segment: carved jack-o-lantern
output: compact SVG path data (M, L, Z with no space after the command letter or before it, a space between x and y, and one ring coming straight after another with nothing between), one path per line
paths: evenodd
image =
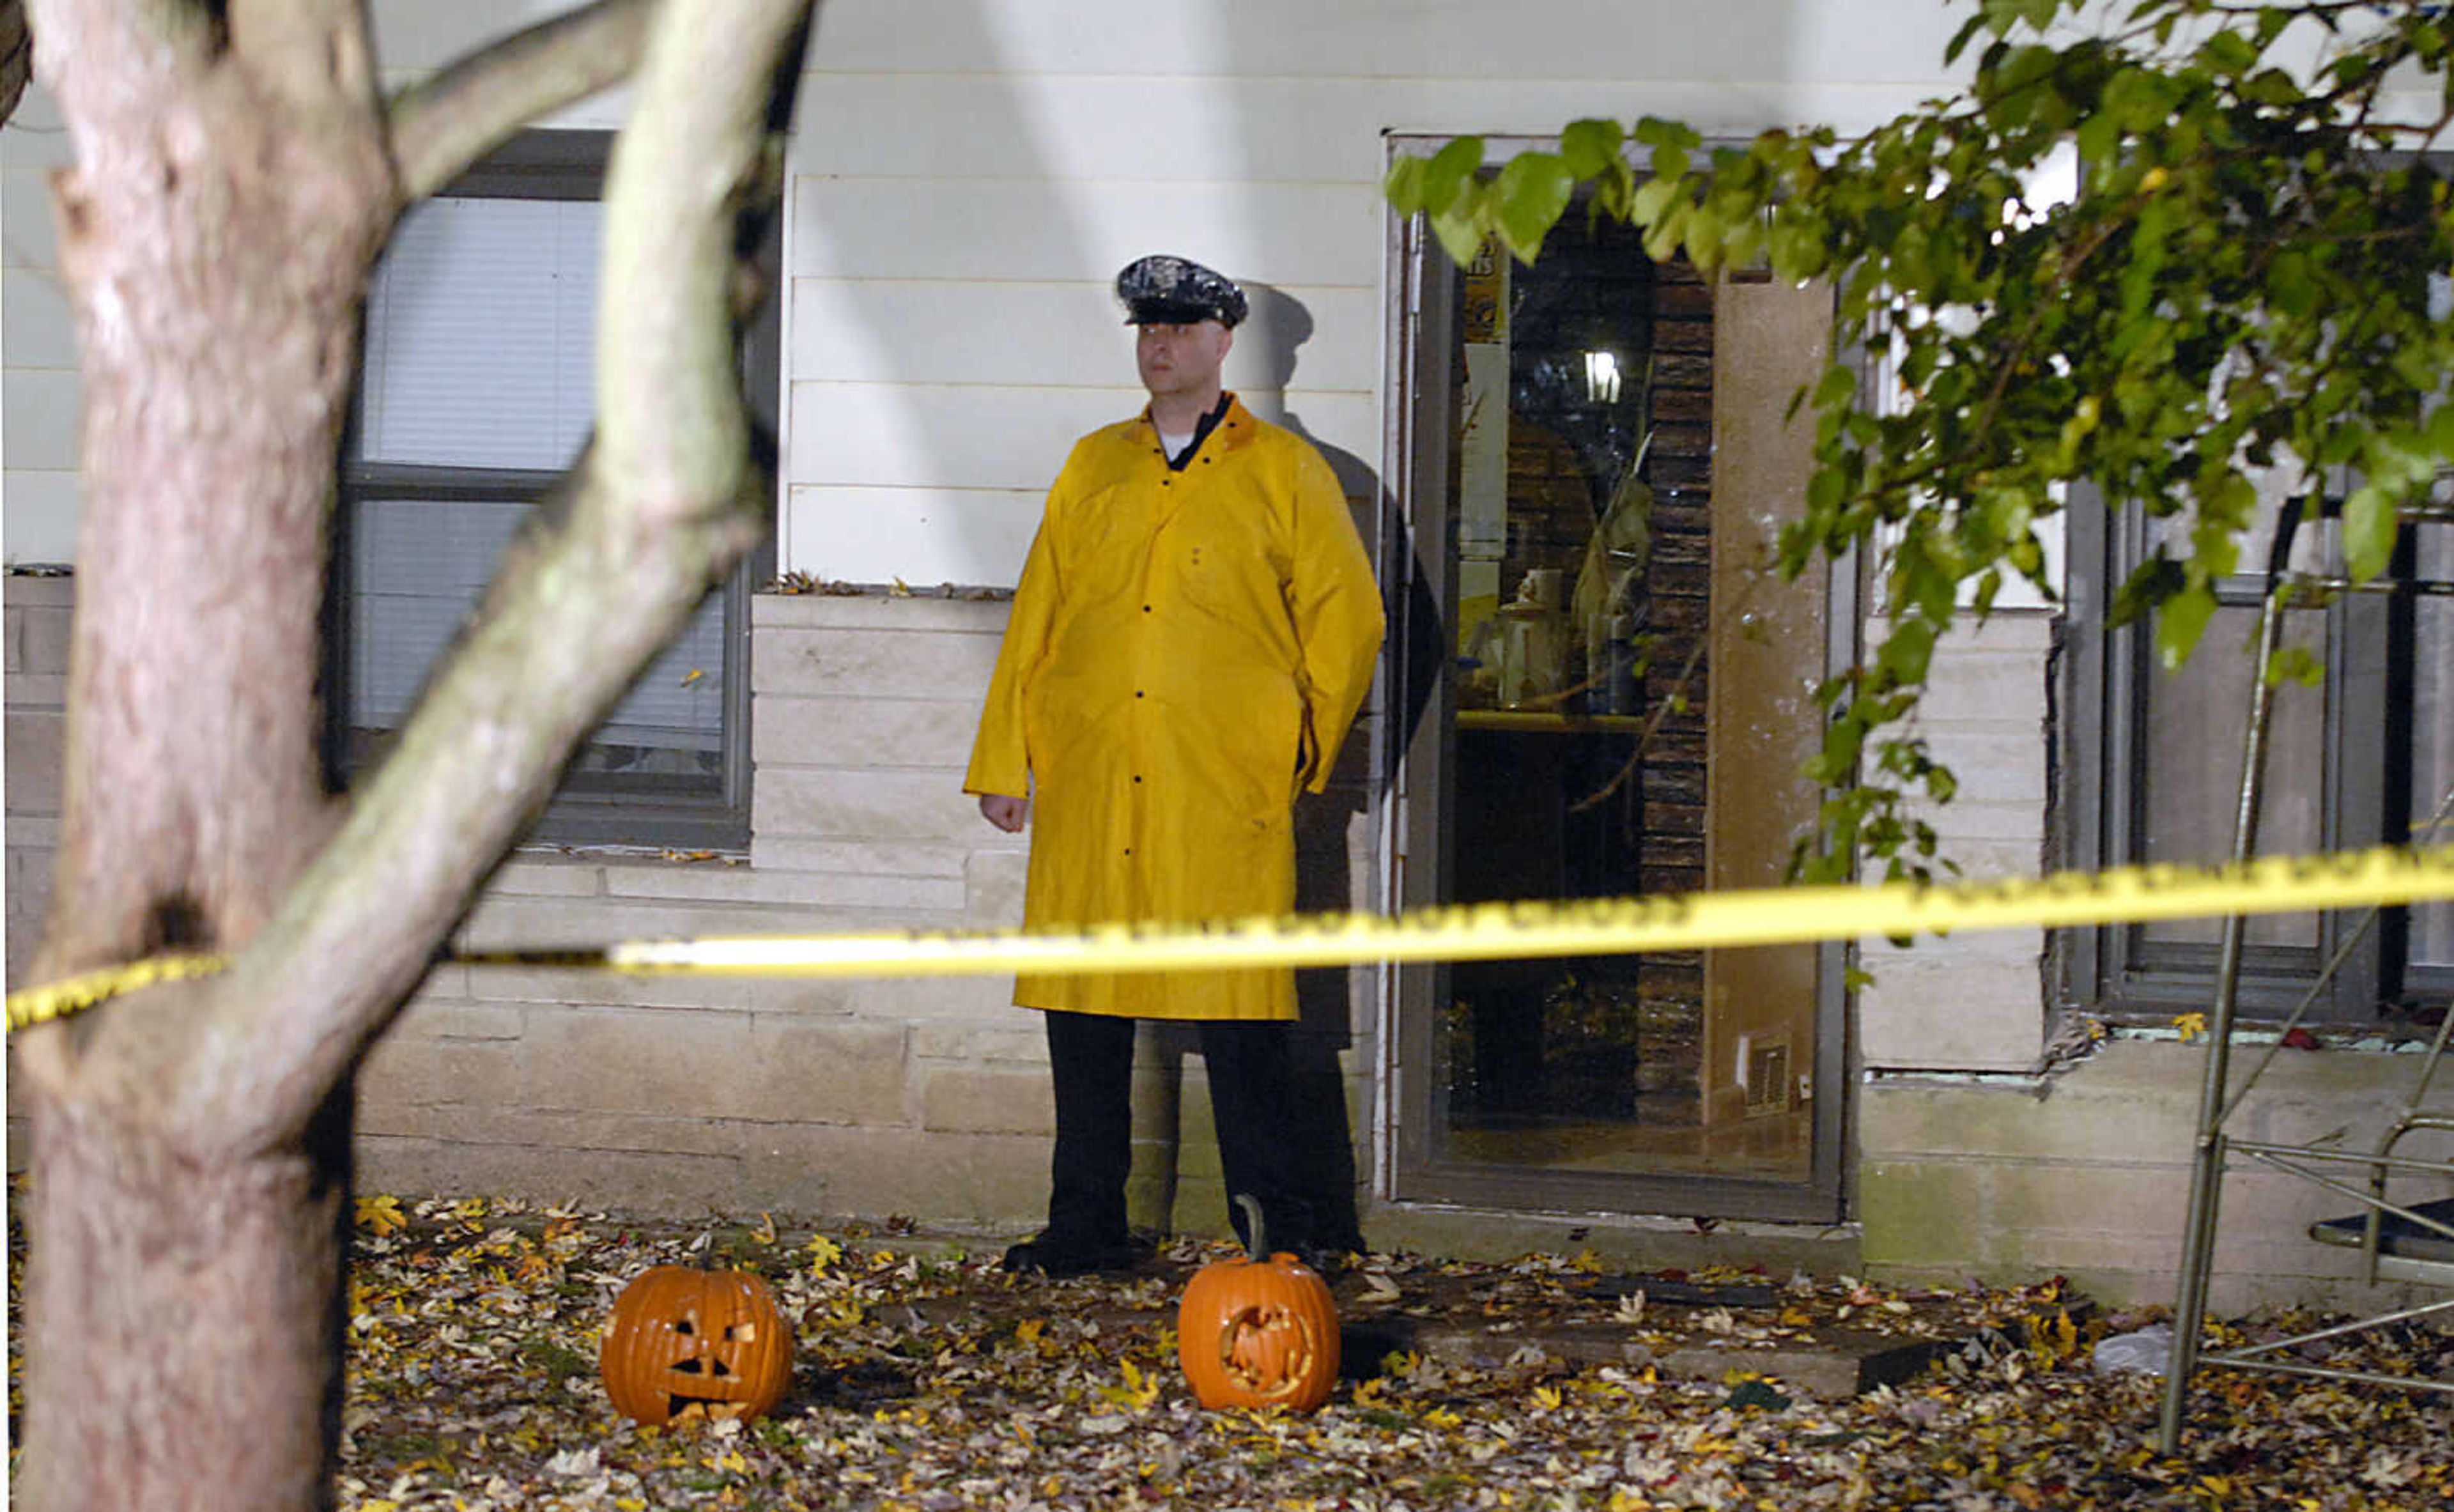
M670 1265L652 1268L632 1281L617 1298L600 1350L600 1368L615 1409L644 1424L661 1424L694 1408L707 1416L754 1417L773 1408L791 1384L794 1352L793 1331L771 1286L761 1278L744 1271L713 1272Z
M1178 1314L1179 1361L1204 1408L1277 1406L1311 1412L1327 1401L1338 1375L1340 1336L1332 1296L1320 1276L1292 1254L1269 1255L1261 1213L1256 1200L1239 1193L1236 1200L1247 1218L1248 1256L1203 1266L1189 1281Z

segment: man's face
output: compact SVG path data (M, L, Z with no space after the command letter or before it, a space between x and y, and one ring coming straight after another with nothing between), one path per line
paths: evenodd
M1232 344L1232 331L1215 318L1187 323L1145 323L1137 326L1136 362L1142 383L1154 396L1202 393L1219 383L1223 361Z

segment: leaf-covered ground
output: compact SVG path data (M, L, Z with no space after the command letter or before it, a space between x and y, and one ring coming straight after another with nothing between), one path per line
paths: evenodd
M1175 1300L1193 1267L1230 1252L1183 1240L1131 1279L1052 1281L1004 1277L989 1253L968 1256L904 1232L648 1229L592 1215L475 1200L419 1202L361 1199L340 1504L352 1509L971 1508L2156 1508L2401 1509L2454 1506L2454 1398L2263 1374L2203 1375L2182 1457L2154 1452L2161 1380L2092 1368L2093 1341L2140 1320L2092 1317L2051 1281L2022 1289L1894 1294L1842 1278L1712 1275L1605 1279L1589 1257L1530 1256L1512 1265L1448 1264L1403 1254L1359 1257L1336 1286L1342 1315L1452 1342L1350 1361L1330 1404L1310 1416L1201 1410L1176 1365ZM621 1286L654 1262L747 1266L774 1282L799 1332L795 1388L770 1418L641 1428L614 1412L595 1371L599 1331ZM1848 1400L1823 1401L1744 1362L1837 1333L1938 1340L1939 1361L1921 1376ZM2454 1339L2425 1332L2339 1349L2337 1361L2454 1376ZM1699 1379L1673 1371L1700 1341L1724 1351L1731 1367Z

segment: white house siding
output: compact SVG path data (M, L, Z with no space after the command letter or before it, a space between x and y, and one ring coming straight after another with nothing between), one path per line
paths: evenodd
M1137 407L1129 350L1106 281L1134 255L1176 250L1226 270L1262 295L1231 360L1229 379L1265 416L1288 417L1330 449L1352 491L1369 498L1381 464L1384 213L1378 192L1390 129L1542 132L1579 113L1678 113L1727 131L1793 120L1867 121L1932 91L1949 17L1922 0L1866 5L1742 0L1701 23L1688 6L1603 0L1519 7L1271 0L1256 5L851 0L824 7L801 108L790 235L787 486L778 550L786 568L849 582L1012 582L1036 522L1038 500L1075 435Z
M937 585L1005 586L1019 568L1045 488L1075 434L1136 408L1129 349L1106 283L1129 257L1170 249L1217 264L1257 292L1228 376L1264 414L1287 416L1327 447L1368 520L1385 474L1386 220L1377 193L1388 131L1541 133L1579 114L1669 114L1730 135L1784 121L1863 125L1949 87L1936 60L1961 12L1930 0L1525 0L1510 5L1351 0L828 0L810 57L790 183L779 569L830 580L910 586L911 596L761 595L754 613L754 833L747 855L688 863L645 855L526 853L500 874L467 932L473 943L570 944L646 934L1002 925L1018 918L1023 849L979 821L958 780L1004 606ZM995 1234L1029 1226L1044 1194L1049 1111L1036 1018L1008 1007L1003 980L731 981L453 969L440 972L374 1054L361 1086L362 1177L371 1189L516 1191L675 1215L761 1210L885 1217ZM2047 1024L2038 933L2013 931L1876 957L1854 1023L1851 1199L1871 1270L1942 1280L2065 1271L2113 1299L2167 1293L2198 1054L2179 1046L2122 1044L2048 1082L2029 1079ZM39 96L0 139L0 365L5 365L5 551L17 563L73 555L73 352L53 278L44 174L69 149ZM2013 612L1939 650L1925 730L1967 785L1940 818L1953 855L1976 871L2032 871L2044 848L2050 611ZM12 577L7 586L9 956L14 986L38 917L56 813L58 700L70 584ZM1141 1220L1215 1229L1221 1221L1197 1058L1145 1036L1135 1204ZM1366 727L1352 745L1331 801L1307 808L1306 903L1376 907L1382 858ZM1335 1054L1358 1169L1369 1188L1381 1073L1378 979L1367 969L1313 984L1307 1038ZM2253 1184L2233 1202L2218 1298L2325 1286L2343 1269L2294 1238L2309 1203ZM1606 1248L1663 1243L1644 1221L1411 1212L1364 1196L1364 1230L1378 1240L1507 1254L1579 1222ZM398 82L559 4L380 3L385 72ZM2263 1119L2272 1128L2374 1126L2389 1058L2340 1055L2292 1060ZM569 112L564 125L617 122L618 94Z

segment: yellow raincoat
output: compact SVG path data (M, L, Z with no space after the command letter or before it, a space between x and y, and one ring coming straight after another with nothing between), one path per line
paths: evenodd
M1026 924L1034 928L1283 913L1295 903L1293 800L1299 786L1319 792L1371 680L1384 624L1378 591L1336 476L1311 444L1234 403L1182 471L1171 471L1148 414L1083 436L1054 485L1016 594L965 781L966 792L1033 797ZM1022 974L1014 999L1026 1007L1162 1018L1291 1019L1297 1013L1291 969L1116 975Z

